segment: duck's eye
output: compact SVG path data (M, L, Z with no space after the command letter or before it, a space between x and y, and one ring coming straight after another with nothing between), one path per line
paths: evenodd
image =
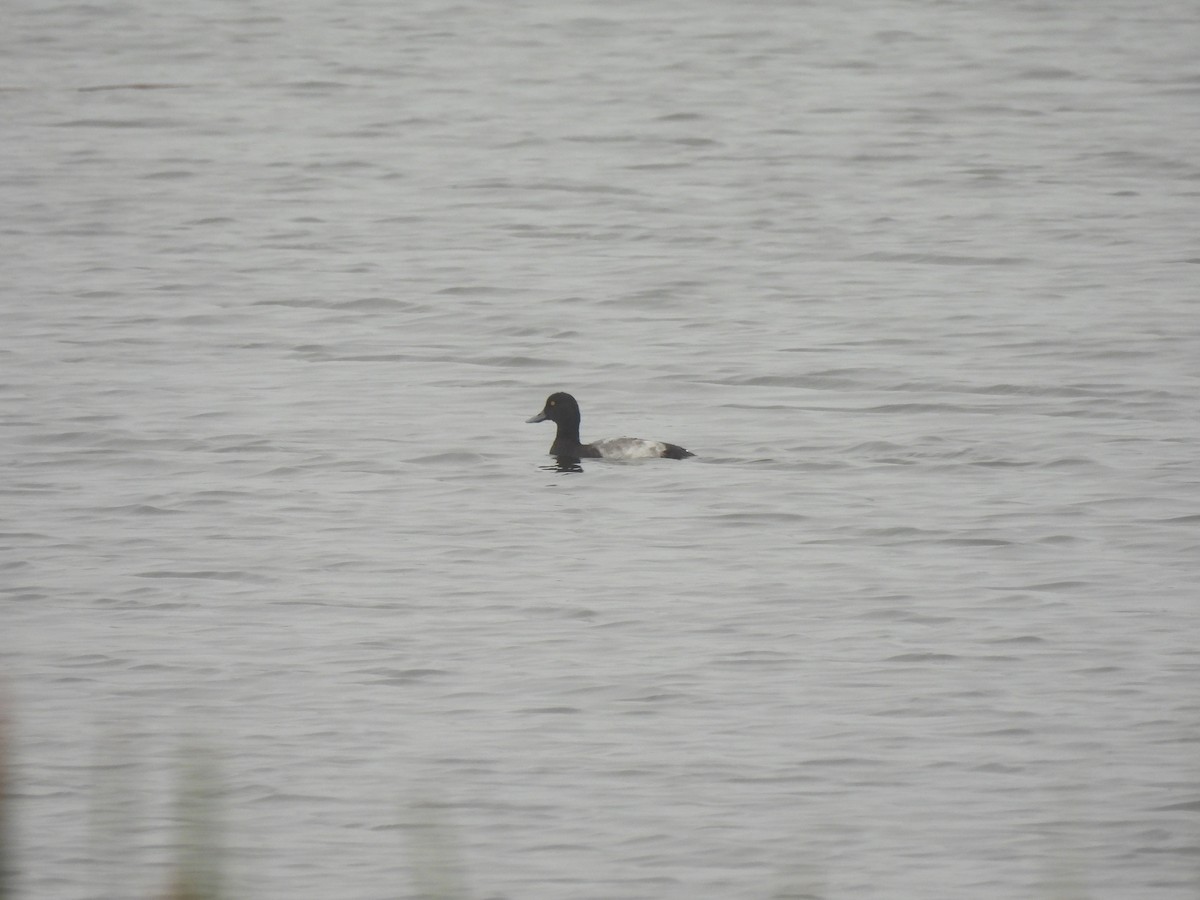
M556 405L556 401L552 400L550 402L549 400L548 406L552 406Z

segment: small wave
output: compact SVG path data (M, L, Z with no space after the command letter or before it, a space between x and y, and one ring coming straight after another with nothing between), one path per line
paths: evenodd
M181 510L173 509L168 509L148 504L130 504L111 508L111 512L122 513L127 513L140 516L162 516L177 515L181 513Z
M735 525L749 525L774 524L804 521L811 518L802 514L778 512L767 512L765 513L728 513L709 516L709 520Z
M162 570L151 570L142 572L134 573L136 577L155 579L185 579L231 581L237 582L246 581L263 581L264 579L242 571L203 570L189 571Z
M481 366L505 368L543 368L563 365L562 362L556 360L536 357L513 355L515 356L483 357L463 360L465 364Z
M179 120L164 118L147 117L131 119L76 119L57 123L52 127L67 128L130 129L167 129L183 124Z
M1200 812L1200 800L1195 800L1165 805L1166 806L1155 807L1155 811L1177 811Z
M1011 546L1014 542L1009 540L989 538L942 538L935 542L947 545L968 546Z
M995 257L940 254L900 253L874 252L854 257L856 261L873 262L891 262L951 266L1009 266L1025 264L1031 261L1023 257L999 256Z
M1055 534L1053 535L1048 535L1038 539L1036 543L1054 545L1079 543L1081 539L1073 535L1061 534Z
M1016 590L1036 592L1053 592L1068 591L1088 587L1090 583L1083 581L1062 580L1064 581L1038 583L1013 587L998 588L1005 590Z
M415 465L448 465L461 466L482 464L487 461L487 457L481 454L462 451L453 451L411 458L404 462Z
M811 389L826 388L857 387L861 382L857 379L848 378L843 375L831 375L817 373L797 375L763 375L739 377L709 381L710 384L732 386L758 386L804 388Z
M1080 77L1075 71L1053 66L1043 66L1025 70L1016 75L1017 79L1042 81L1049 80L1076 79Z
M367 673L376 677L372 683L397 685L410 683L447 674L446 670L431 668L412 668L414 669L396 670L383 669L379 670L371 670Z
M114 91L139 91L162 90L185 89L195 87L196 85L181 83L124 83L120 84L111 84L83 86L76 88L80 93Z
M957 404L941 403L917 403L886 404L870 407L863 407L860 412L889 414L894 413L977 413L982 410L978 407L969 407Z

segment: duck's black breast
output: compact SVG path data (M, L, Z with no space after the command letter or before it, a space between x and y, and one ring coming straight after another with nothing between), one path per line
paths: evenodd
M581 459L586 458L602 458L602 453L592 445L571 441L556 440L549 450L551 455Z

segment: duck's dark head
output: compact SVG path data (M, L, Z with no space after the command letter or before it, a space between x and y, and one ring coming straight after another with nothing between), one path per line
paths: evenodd
M564 392L555 392L548 397L541 412L528 419L526 423L535 423L548 420L569 428L578 429L581 418L580 410L577 402L573 396Z

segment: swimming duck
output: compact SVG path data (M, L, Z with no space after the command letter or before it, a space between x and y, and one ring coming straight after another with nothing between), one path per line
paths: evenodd
M620 438L596 441L588 444L581 443L580 432L581 412L576 399L566 392L555 392L548 397L541 412L528 419L526 423L536 423L549 420L557 423L557 433L550 450L550 455L575 459L592 458L623 460L654 458L684 459L696 455L681 447L670 443L633 438Z

